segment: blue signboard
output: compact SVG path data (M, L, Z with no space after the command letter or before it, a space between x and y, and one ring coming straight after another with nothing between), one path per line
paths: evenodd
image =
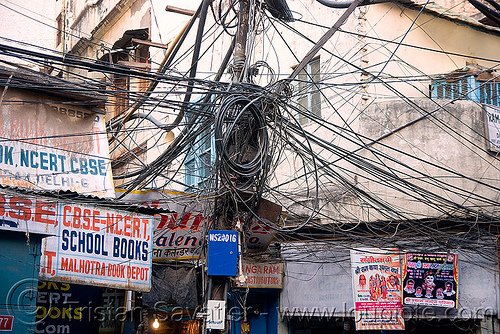
M218 230L209 230L208 253L208 275L227 276L237 276L237 246L238 236L236 231Z

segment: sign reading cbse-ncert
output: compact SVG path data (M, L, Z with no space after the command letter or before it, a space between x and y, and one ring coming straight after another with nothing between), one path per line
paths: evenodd
M40 278L46 280L69 282L138 291L149 291L151 287L152 239L153 217L117 210L86 205L59 203L54 217L57 224L57 237L51 237L45 238L42 247Z

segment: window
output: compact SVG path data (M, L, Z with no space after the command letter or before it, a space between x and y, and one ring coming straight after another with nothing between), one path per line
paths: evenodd
M102 54L99 60L107 63L111 62L120 66L133 69L139 71L150 72L149 53L149 45L139 42L147 42L149 38L149 28L141 28L125 31L122 37L115 42L111 50ZM127 111L130 106L134 103L133 97L135 92L140 92L146 90L148 86L148 81L143 78L139 78L131 76L119 74L113 75L113 84L114 94L111 102L113 107L113 116L117 116Z
M212 167L215 160L215 146L214 137L210 127L206 129L194 140L188 153L184 164L185 174L184 181L187 186L185 190L187 191L202 190L207 187L212 173ZM188 111L187 120L189 123L190 116Z
M297 75L298 83L298 102L300 111L298 115L299 124L303 125L309 123L312 117L308 117L308 115L313 115L321 118L321 96L318 85L320 81L320 58L315 58L309 62L301 72Z
M479 72L482 74L474 74L466 73L458 77L456 76L452 76L431 80L430 92L431 98L438 99L449 99L468 100L491 105L500 106L500 82L491 74L484 72Z
M129 77L125 75L115 74L114 77L114 84L113 86L115 90L114 97L115 116L119 115L123 113L128 109L129 105Z
M56 18L57 29L56 36L56 46L58 46L60 45L62 41L63 25L63 18L62 14L58 14L60 15Z

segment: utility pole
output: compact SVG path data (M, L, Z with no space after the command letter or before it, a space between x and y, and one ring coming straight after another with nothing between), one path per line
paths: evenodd
M246 54L246 46L249 23L249 0L239 0L238 24L238 28L237 28L235 45L234 54L233 82L239 82L243 81L244 77L243 76L245 72Z
M245 81L246 72L245 68L246 60L246 48L249 23L249 14L250 4L249 0L239 0L238 25L236 35L234 41L233 62L232 69L232 82L241 82ZM233 223L235 211L238 204L234 200L234 194L230 194L230 192L224 191L216 200L214 225L214 229L219 230L234 230ZM230 285L229 276L209 276L208 281L208 296L207 300L224 301L227 306L227 297ZM212 329L212 333L226 332L224 330ZM241 246L241 234L238 230L238 242ZM214 312L214 310L206 308L208 312ZM218 180L219 185L224 183L220 180ZM241 252L241 247L238 247L238 252ZM207 332L206 325L203 332ZM220 170L217 174L220 179ZM241 152L236 153L241 155ZM241 226L238 224L238 228Z

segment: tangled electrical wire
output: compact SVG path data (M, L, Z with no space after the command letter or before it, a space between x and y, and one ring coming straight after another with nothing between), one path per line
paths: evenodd
M494 196L500 189L495 173L500 170L495 157L484 148L485 135L460 119L452 107L460 102L456 100L445 102L428 99L425 105L405 95L398 84L427 96L421 85L433 79L393 53L387 57L387 62L362 68L358 65L362 55L351 50L341 54L325 47L321 56L321 74L317 80L304 74L288 82L279 67L282 53L294 48L287 42L299 36L306 46L314 42L305 29L299 30L256 5L258 18L252 42L260 35L267 55L275 55L277 60L248 61L245 82L224 82L223 77L231 61L223 62L217 73L192 76L189 70L182 72L180 64L195 51L191 46L168 58L163 72L143 72L115 64L105 64L83 57L63 55L45 50L32 51L24 46L0 45L1 55L25 60L39 66L51 66L64 75L95 86L84 92L91 94L96 91L108 97L111 107L124 94L130 106L139 103L138 109L125 122L122 114L110 119L112 163L125 167L115 169L114 177L120 190L182 188L212 201L230 193L236 211L241 203L254 212L256 199L263 198L278 204L287 212L287 226L266 226L277 231L277 240L305 240L328 239L333 243L404 247L412 237L419 238L423 250L471 249L491 256L491 242L499 228L497 209L500 200ZM402 134L404 130L421 122L478 160L484 171L484 178L437 159ZM202 62L221 36L233 36L237 14L236 2L232 1L227 8L215 1L210 4L215 23L204 31L199 39L210 42L191 63ZM402 117L393 120L381 103L362 104L367 94L364 85L367 81L400 103L397 107L413 118L404 122ZM368 39L376 46L369 52L385 54L389 45L439 54L442 50L409 45L398 39L387 40L345 29L341 38ZM138 82L156 83L150 91L137 91L119 86L110 79L120 74ZM313 113L303 105L314 98L321 103L320 111L331 110L331 115ZM361 120L365 125L380 128L380 136L360 131L352 124ZM97 80L68 70L67 65L82 71L100 72L107 80ZM400 76L387 72L386 63L396 64L407 72ZM500 60L476 58L496 64L484 71L494 71ZM387 138L396 138L409 148L387 142ZM329 28L310 21L306 27L322 29ZM50 89L61 91L64 87L53 84ZM167 144L165 138L168 133L174 138ZM469 59L470 55L446 54ZM354 76L366 76L364 84ZM165 124L177 124L174 132ZM451 125L449 120L455 120L460 127ZM258 74L264 78L264 83L257 81ZM279 41L285 46L276 50ZM301 59L294 53L296 64ZM292 34L285 37L282 30ZM429 210L434 218L425 215ZM278 41L269 39L272 34Z
M259 97L251 100L243 95L230 95L222 101L216 113L214 125L215 147L218 156L220 160L221 174L223 184L238 191L256 191L250 188L255 184L265 165L268 158L268 142L267 127L265 121L265 117L262 113Z

